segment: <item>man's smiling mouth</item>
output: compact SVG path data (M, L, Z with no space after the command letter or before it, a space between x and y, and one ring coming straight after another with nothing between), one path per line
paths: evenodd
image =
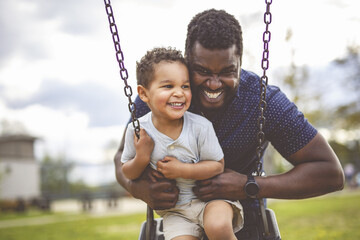
M223 92L224 91L213 92L209 92L205 90L204 91L205 95L210 99L215 99L219 97Z

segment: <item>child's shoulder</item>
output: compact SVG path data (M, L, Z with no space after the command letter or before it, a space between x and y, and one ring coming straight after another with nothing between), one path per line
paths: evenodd
M149 112L144 115L138 118L138 119L140 126L141 127L145 127L143 126L147 127L150 123L149 122L151 119L151 112ZM132 121L130 121L127 126L128 126L129 129L133 130L134 128Z
M188 111L186 113L185 111L184 117L188 119L186 120L193 125L201 127L205 127L213 124L209 121L209 120L202 116Z

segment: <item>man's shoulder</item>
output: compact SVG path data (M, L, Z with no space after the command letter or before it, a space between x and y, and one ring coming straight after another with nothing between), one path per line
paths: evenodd
M135 99L134 103L136 108L136 115L138 118L148 113L149 111L150 113L150 110L147 104L140 99L138 95Z
M246 70L241 69L241 80L239 86L239 95L247 96L248 99L246 100L251 100L251 96L255 97L256 101L259 97L260 93L260 77L256 74L253 72ZM278 94L282 94L282 93L279 87L271 84L267 84L267 90L266 94L267 100Z
M242 69L241 71L240 78L240 86L249 90L255 90L258 88L260 77L256 74L253 72L246 70Z

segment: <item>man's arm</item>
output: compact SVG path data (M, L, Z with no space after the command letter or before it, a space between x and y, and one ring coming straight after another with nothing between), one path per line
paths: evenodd
M167 209L172 207L176 204L178 197L179 192L175 182L164 178L157 172L149 167L147 167L143 173L139 178L135 180L131 180L125 177L122 171L122 165L120 159L124 148L125 134L124 134L119 148L114 158L115 170L116 178L119 184L126 190L134 197L142 200L148 204L151 208L156 209Z
M260 191L257 197L264 198L291 199L298 199L318 196L342 189L344 185L344 175L339 160L329 145L320 133L316 133L318 134L304 147L289 157L287 160L294 165L294 168L287 172L282 174L266 177L255 177L260 187ZM244 175L231 170L225 170L225 172L209 180L199 181L197 187L194 188L194 192L201 200L206 201L217 198L222 197L233 200L242 199L247 198L243 188L248 178Z
M224 171L224 159L218 160L220 161L203 160L197 163L191 164L193 163L184 163L173 157L168 157L168 156L161 160L157 162L157 168L165 177L170 179L181 178L187 179L202 180L210 178L216 176Z
M321 134L319 132L306 146L290 156L287 160L294 165L294 168L287 172L276 176L271 176L263 179L259 178L258 181L261 188L260 197L265 197L287 199L298 199L318 196L343 189L344 183L344 174L339 160L330 146Z

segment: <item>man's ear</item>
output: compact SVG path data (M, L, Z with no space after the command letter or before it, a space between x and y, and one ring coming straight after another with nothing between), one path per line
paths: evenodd
M149 100L148 96L147 89L141 85L138 85L137 87L137 91L140 98L143 102L147 103Z

